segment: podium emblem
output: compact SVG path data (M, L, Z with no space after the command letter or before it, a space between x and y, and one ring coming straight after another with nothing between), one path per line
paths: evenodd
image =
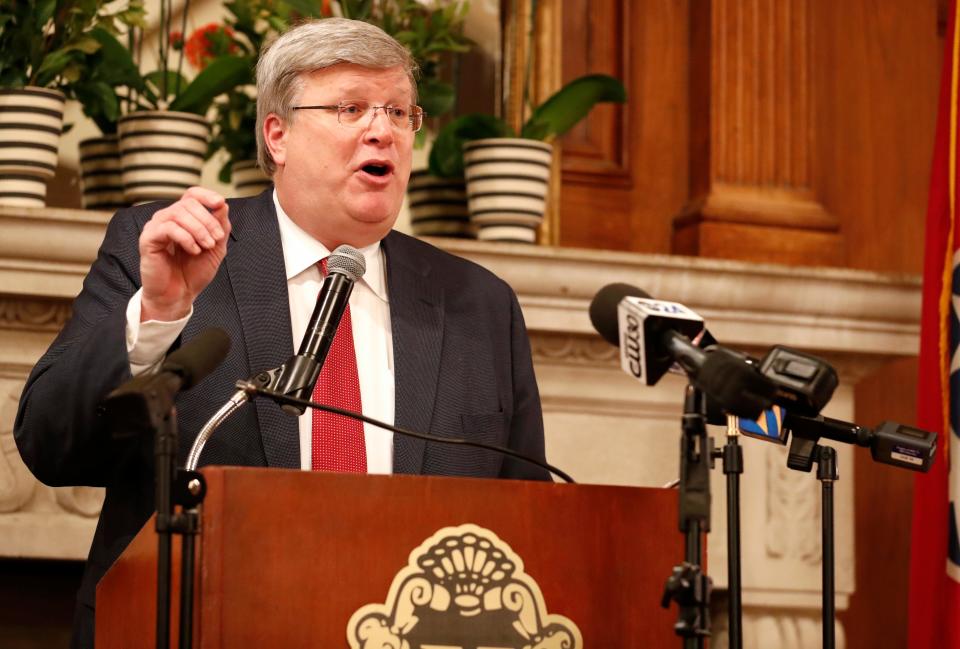
M522 559L493 532L473 524L442 528L411 552L408 564L395 576L384 604L366 604L352 615L347 628L347 638L351 649L583 649L581 632L572 621L560 615L548 614L542 593L533 578L525 573Z

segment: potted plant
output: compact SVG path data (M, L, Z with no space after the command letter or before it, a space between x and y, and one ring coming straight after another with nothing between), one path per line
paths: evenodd
M461 0L437 0L428 3L415 0L342 0L330 3L329 13L366 21L376 25L407 47L418 64L420 73L417 83L418 103L434 125L437 118L451 111L455 103L455 86L446 79L452 76L456 56L469 51L473 44L464 34L464 24L469 4ZM414 235L473 236L466 205L464 181L460 180L435 178L424 169L412 172L408 188L408 201ZM431 129L427 127L417 133L415 146L422 148Z
M460 0L441 0L430 5L412 0L348 0L332 1L290 0L275 2L267 0L234 0L223 5L231 13L225 22L234 46L244 54L256 58L265 42L272 34L281 32L299 17L323 18L335 15L376 24L408 48L420 67L418 82L418 101L426 113L434 117L447 113L454 106L454 86L443 79L447 55L468 51L472 43L463 35L463 23L468 5ZM227 93L215 104L214 131L207 157L221 150L226 150L227 158L219 173L220 182L233 182L237 195L249 195L261 192L271 182L257 166L254 128L256 116L253 70L251 66L249 80ZM417 146L422 146L426 134L423 130L417 133Z
M0 203L27 206L44 206L46 194L46 181L55 174L60 134L63 129L63 109L66 98L75 96L89 86L91 61L124 25L136 24L142 14L141 0L130 0L124 5L93 0L19 0L3 3L0 9Z
M230 12L221 30L208 32L207 41L201 49L198 45L199 56L192 57L188 47L187 55L192 64L201 70L210 61L221 56L243 56L256 61L267 39L286 30L288 25L303 16L320 17L331 14L329 3L320 4L306 0L234 0L223 5ZM224 183L232 182L237 196L255 195L268 187L271 181L258 166L255 135L256 109L254 66L250 65L247 78L226 93L214 104L213 133L207 153L208 159L222 149L228 156L219 171L219 180Z
M158 69L142 76L143 83L126 97L126 103L131 110L120 118L118 126L125 198L133 203L177 197L190 186L199 184L209 138L209 124L205 116L216 97L244 83L255 61L249 56L224 55L215 57L189 82L182 73L185 48L180 34L173 34L170 28L173 0L159 0L161 33L158 42ZM134 45L131 49L138 52L137 40L143 40L141 31L131 39ZM170 50L180 51L175 58Z
M85 113L94 123L102 134L79 141L79 160L82 194L82 206L87 209L115 210L128 204L124 197L120 152L117 131L120 114L120 99L116 89L123 88L128 91L140 88L143 82L128 50L111 34L102 30L93 30L90 34L100 42L100 48L90 57L86 74L70 86Z
M506 122L490 115L472 114L454 119L438 133L429 157L429 172L440 178L466 177L470 219L478 229L478 239L536 242L536 231L543 218L548 192L554 139L564 134L583 119L598 102L626 102L626 91L618 79L605 75L586 75L570 82L533 110L518 136Z

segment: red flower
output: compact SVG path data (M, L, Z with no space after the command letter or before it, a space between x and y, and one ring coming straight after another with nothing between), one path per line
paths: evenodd
M329 17L333 15L331 4L331 0L322 0L321 5L320 11L321 15L325 17Z
M169 36L169 43L174 49L178 50L183 47L183 36L182 32L178 31L172 31Z
M239 49L234 40L234 33L232 29L215 23L211 23L194 31L183 46L188 61L194 68L201 70L218 56L236 53Z

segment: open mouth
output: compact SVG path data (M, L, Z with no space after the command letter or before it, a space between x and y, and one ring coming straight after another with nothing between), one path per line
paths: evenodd
M390 174L391 168L388 164L374 163L370 163L362 166L361 169L369 174L380 177Z

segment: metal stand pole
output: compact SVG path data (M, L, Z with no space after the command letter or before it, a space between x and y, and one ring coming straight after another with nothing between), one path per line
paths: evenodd
M739 484L740 476L743 472L743 458L742 447L738 444L739 432L736 426L735 417L728 416L727 442L722 451L723 470L727 478L727 517L728 602L728 646L732 649L742 649L741 559L740 534L740 499Z
M158 536L156 643L157 649L169 649L170 636L171 558L171 539L172 531L170 523L173 516L173 501L172 497L177 443L176 413L171 410L157 428L155 439L155 495L157 508L156 529Z
M834 448L827 446L818 446L816 457L818 464L817 478L822 483L822 610L823 644L824 649L835 649L835 573L833 484L838 478L837 455Z
M679 493L679 528L685 535L685 562L675 568L666 583L661 605L667 608L673 600L679 605L678 619L674 626L675 632L682 637L684 649L703 649L705 638L710 636L709 603L712 585L710 578L702 571L702 534L710 531L710 494L709 473L713 460L712 440L706 434L706 406L704 394L692 386L688 386L685 396L681 443Z

